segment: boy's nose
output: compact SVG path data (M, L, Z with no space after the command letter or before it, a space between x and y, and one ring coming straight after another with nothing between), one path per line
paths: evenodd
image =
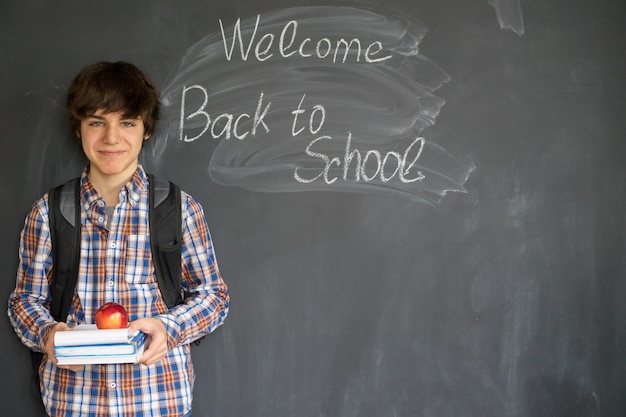
M116 143L119 139L119 133L115 127L111 126L107 126L104 133L104 138L103 138L106 143Z

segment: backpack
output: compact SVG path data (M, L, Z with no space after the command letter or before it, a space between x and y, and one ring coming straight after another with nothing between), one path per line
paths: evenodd
M80 227L74 227L81 224L80 213L80 179L76 178L50 190L48 196L50 232L53 250L53 276L50 290L51 302L50 311L56 321L65 321L70 309L77 281L80 258ZM169 309L183 301L181 273L182 221L180 188L172 182L148 174L149 182L149 223L151 251L159 288ZM41 400L38 369L44 353L31 351L33 370L32 384L37 397Z

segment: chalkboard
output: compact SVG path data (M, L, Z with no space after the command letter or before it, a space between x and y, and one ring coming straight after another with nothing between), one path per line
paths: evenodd
M219 265L232 293L231 313L225 324L193 351L197 376L193 416L470 417L615 416L626 414L626 141L626 54L626 6L621 0L508 0L264 1L85 1L5 1L0 5L1 187L2 298L6 300L14 285L19 234L30 205L50 187L78 174L86 161L67 126L63 96L72 77L84 65L103 60L132 62L146 71L161 89L165 119L141 155L146 169L175 181L203 203L216 248ZM29 394L29 354L3 319L0 399L4 415L36 415L38 409Z

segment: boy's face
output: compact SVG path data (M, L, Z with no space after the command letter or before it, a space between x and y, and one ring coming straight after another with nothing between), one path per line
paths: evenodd
M80 130L80 136L83 150L90 163L90 176L101 181L111 180L117 182L130 178L136 170L138 163L138 158L144 140L148 138L144 131L144 126L142 118L124 118L121 112L113 113L104 113L101 109L81 121Z

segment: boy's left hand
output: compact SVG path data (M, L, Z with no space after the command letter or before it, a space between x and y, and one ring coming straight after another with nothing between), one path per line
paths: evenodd
M168 351L167 338L167 333L164 325L158 318L142 318L134 321L129 324L129 328L134 331L142 331L147 337L143 354L139 360L140 363L146 366L152 365L165 357Z

